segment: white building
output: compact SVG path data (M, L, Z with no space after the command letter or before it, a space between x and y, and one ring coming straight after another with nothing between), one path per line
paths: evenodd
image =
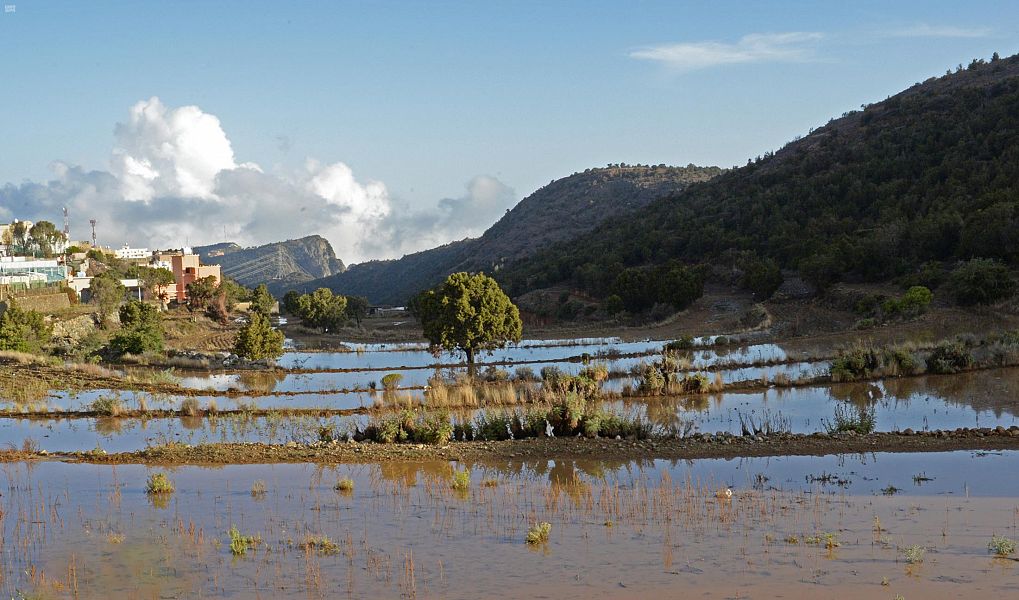
M48 283L56 283L67 279L67 267L56 260L48 259L35 259L24 257L0 257L0 276L15 275L30 273L44 274Z
M124 246L114 252L114 256L119 259L125 260L144 259L150 258L152 254L148 248L132 248L125 244Z

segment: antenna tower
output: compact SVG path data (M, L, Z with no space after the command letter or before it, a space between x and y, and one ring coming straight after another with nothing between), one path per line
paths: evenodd
M96 227L96 223L97 223L96 219L90 219L90 223L92 230L92 244L93 248L97 248Z
M68 208L64 206L63 211L64 227L63 232L65 240L69 240L69 217Z

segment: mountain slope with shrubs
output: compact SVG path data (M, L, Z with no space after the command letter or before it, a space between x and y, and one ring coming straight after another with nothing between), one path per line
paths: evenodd
M974 60L969 66L917 84L892 97L843 115L777 151L710 180L656 201L623 219L609 219L586 235L548 248L501 270L497 276L513 295L564 284L598 298L621 295L638 271L669 263L733 265L744 271L743 285L766 297L782 282L781 273L795 270L820 289L836 281L859 282L895 281L934 288L945 282L959 304L990 303L1013 294L1015 287L1009 272L1019 261L1019 57L1000 59L995 55L990 61Z

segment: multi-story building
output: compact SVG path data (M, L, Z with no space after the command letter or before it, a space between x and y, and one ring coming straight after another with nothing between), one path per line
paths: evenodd
M126 260L151 259L152 253L146 248L132 248L126 244L119 249L114 251L114 256L119 259Z
M218 285L222 279L220 265L202 265L199 256L191 252L174 253L169 256L175 281L176 292L175 297L178 303L184 303L187 299L187 285L197 280L212 276ZM157 255L157 261L163 257Z

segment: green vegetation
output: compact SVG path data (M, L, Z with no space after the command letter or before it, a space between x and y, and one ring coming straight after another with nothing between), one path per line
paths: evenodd
M435 351L444 350L451 353L463 352L469 366L473 367L476 354L481 351L490 351L502 347L509 342L517 342L521 339L522 327L519 311L493 279L481 273L473 275L462 272L450 275L443 284L418 296L415 310L422 323L424 334Z
M499 279L513 295L565 283L600 298L615 292L613 285L623 271L678 261L688 264L719 261L730 252L750 252L785 269L796 269L808 280L821 288L839 280L885 281L917 273L925 263L992 258L1014 268L1019 260L1019 212L1013 198L1014 181L1019 180L1019 115L1013 109L1019 101L1019 78L1014 77L1018 57L989 62L976 61L971 69L926 81L888 99L847 114L781 149L708 181L656 201L626 219L610 219L587 234L543 250L499 271ZM962 303L988 302L1012 293L1000 270L990 286L964 287L954 295ZM966 262L955 279L969 279Z
M968 368L973 365L973 357L963 344L958 342L943 342L933 349L926 361L927 371L936 374L952 374Z
M996 535L992 535L992 539L988 544L988 551L1000 557L1006 557L1015 553L1016 549L1016 542L1004 536L1000 536Z
M973 259L963 263L952 272L949 278L948 286L953 297L959 305L968 305L989 304L1008 298L1014 293L1016 285L1007 266L996 260L990 259Z
M14 300L8 300L6 308L0 316L0 351L11 351L35 353L39 353L44 345L49 342L51 335L51 328L45 321L42 315L35 311L25 311L20 309Z
M186 289L188 308L194 311L198 311L207 309L221 292L217 280L214 276L208 276L194 281L186 285Z
M382 377L381 382L384 390L394 390L398 388L400 383L403 379L403 375L399 373L391 373Z
M230 540L230 547L231 553L235 556L242 556L246 554L248 550L255 547L261 542L261 538L257 536L243 536L236 527L232 525L228 533Z
M703 274L701 270L690 268L676 261L671 262L654 268L631 268L619 270L609 288L612 294L620 298L626 310L632 313L640 313L651 309L660 304L670 306L675 310L683 310L703 294Z
M164 340L161 314L155 306L135 300L131 300L121 306L119 312L121 328L111 339L109 345L111 352L118 356L129 354L139 355L151 352L162 352L164 345Z
M165 473L159 472L150 475L147 480L146 489L146 493L150 495L163 495L172 494L175 490L173 483Z
M256 287L251 296L250 305L250 312L254 313L258 313L265 317L270 317L275 306L276 301L268 291L266 284L261 284Z
M470 472L466 469L454 471L451 477L450 485L452 489L461 492L467 491L470 486Z
M551 529L551 524L547 522L540 522L530 527L527 532L526 539L526 543L530 545L540 545L548 542Z
M101 395L92 402L89 406L90 411L102 416L116 417L124 412L125 406L118 393L109 395Z
M234 353L248 360L276 359L283 355L285 338L282 332L272 327L268 317L259 310L251 310L248 321L240 331L235 342Z
M124 300L126 289L120 282L119 278L108 271L94 277L90 283L91 303L97 307L97 316L101 325L105 327L108 323L108 319Z
M320 329L323 333L341 327L346 321L347 297L340 295L334 295L332 291L327 288L320 288L309 294L305 294L294 297L289 295L285 299L287 310L300 318L307 327Z
M866 406L848 405L840 403L835 406L833 421L822 420L822 425L830 435L850 432L862 435L872 433L876 428L876 412L873 406Z

